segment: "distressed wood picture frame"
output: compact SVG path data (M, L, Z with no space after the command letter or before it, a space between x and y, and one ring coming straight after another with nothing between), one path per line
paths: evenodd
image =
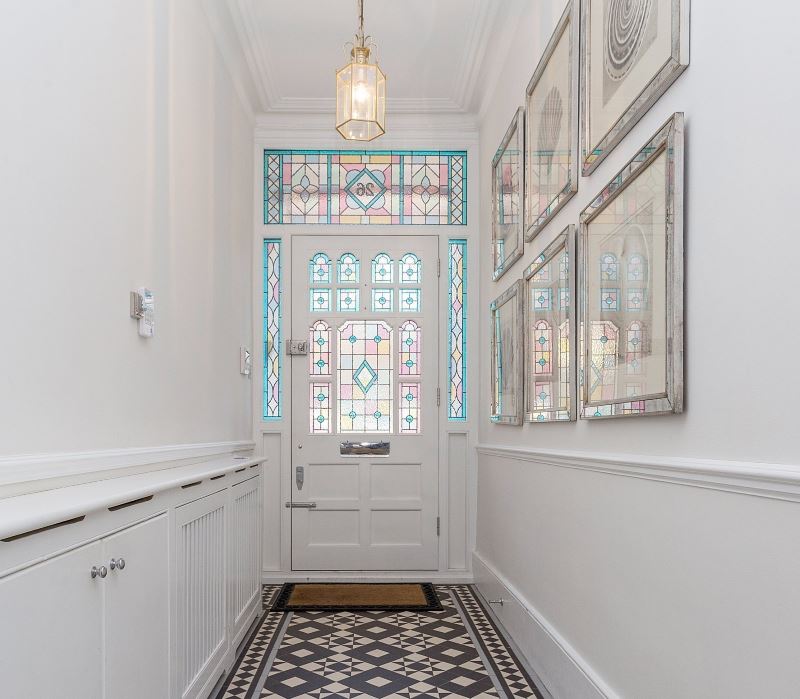
M583 176L589 175L689 65L689 28L690 0L638 0L629 4L612 0L582 0L580 37L581 87L581 154Z
M684 299L684 117L676 112L581 214L579 249L580 267L581 377L581 418L601 418L683 412L684 387L683 357Z
M577 191L579 176L578 160L579 126L579 60L580 0L569 0L539 63L526 89L525 186L525 239L529 242L534 238Z
M525 272L525 330L524 334L525 414L526 421L536 423L564 421L575 421L577 416L576 376L577 358L577 334L575 304L576 296L575 225L568 225Z
M523 228L524 224L524 110L521 106L516 112L492 161L492 244L493 278L496 282L523 254L524 238Z
M523 349L522 326L524 318L523 297L523 281L519 280L490 304L492 334L491 339L491 397L490 418L492 422L511 425L522 425L523 409Z

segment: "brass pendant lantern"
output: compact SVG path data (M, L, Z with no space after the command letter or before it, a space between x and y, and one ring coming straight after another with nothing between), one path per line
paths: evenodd
M367 43L370 38L364 36L363 0L358 0L359 16L359 27L351 53L351 62L336 72L337 111L336 118L336 129L346 140L371 141L385 133L386 78L376 63L370 63L371 50Z

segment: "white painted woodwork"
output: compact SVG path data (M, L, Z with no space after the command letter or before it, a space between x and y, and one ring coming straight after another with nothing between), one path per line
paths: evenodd
M103 565L107 566L108 574L102 585L105 597L104 611L105 699L138 699L142 697L167 697L169 692L169 596L168 517L163 514L155 518L121 531L103 540ZM111 558L117 560L121 558L125 561L124 569L111 568Z
M226 608L226 555L225 526L227 495L225 489L177 508L175 512L177 535L176 579L177 587L175 599L178 606L176 635L179 665L177 669L178 697L196 696L199 690L209 683L227 649Z
M434 570L438 567L438 416L441 408L437 407L439 313L437 264L438 236L297 236L292 237L292 283L291 338L307 340L312 323L323 318L331 328L332 349L337 346L337 329L348 320L383 320L392 327L392 358L395 384L391 434L375 432L310 434L309 383L325 382L326 378L309 375L309 356L285 357L292 374L292 502L317 504L314 509L292 508L292 570L373 571ZM310 311L308 262L317 251L325 252L333 262L344 252L353 252L361 261L360 309L346 313L336 311L335 283L330 312ZM413 319L422 329L421 379L421 434L398 434L399 383L417 381L399 374L399 327L406 319ZM375 288L395 287L394 312L371 312L371 261L379 252L387 252L395 262L395 284L374 284ZM340 456L339 445L341 441L390 441L391 454L381 457ZM421 284L398 285L397 260L410 251L422 261ZM402 288L421 288L421 313L404 313L399 309ZM337 386L337 363L335 351L331 361L333 396ZM299 489L296 477L296 466L305 467L304 485ZM336 401L330 401L334 427L338 427Z
M260 607L261 591L260 553L261 543L261 516L260 495L261 479L256 476L230 487L230 514L228 532L228 542L230 559L229 572L229 605L228 618L231 624L230 633L231 645L235 648L248 628L255 614Z
M40 699L44 697L83 697L90 699L102 696L102 673L103 653L102 630L102 579L89 577L91 568L103 564L102 543L95 542L56 557L0 580L0 695L17 699Z

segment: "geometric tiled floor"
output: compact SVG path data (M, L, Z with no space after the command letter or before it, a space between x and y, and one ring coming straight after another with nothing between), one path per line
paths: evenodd
M218 696L224 698L341 699L432 698L473 699L479 697L497 697L512 699L542 696L494 624L471 586L465 585L435 586L443 606L443 612L304 612L264 614L243 653ZM264 606L268 609L280 586L264 586Z

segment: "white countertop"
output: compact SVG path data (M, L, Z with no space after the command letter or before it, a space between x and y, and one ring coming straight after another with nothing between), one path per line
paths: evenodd
M127 476L113 478L0 499L0 539L48 526L95 511L178 487L261 463L267 459L263 456L238 458L230 456L193 464Z

